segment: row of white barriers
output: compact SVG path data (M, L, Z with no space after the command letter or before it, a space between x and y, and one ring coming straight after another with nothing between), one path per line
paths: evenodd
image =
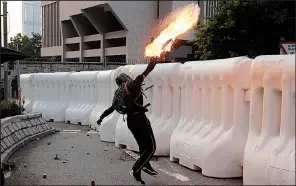
M260 56L254 59L243 57L204 61L187 62L183 64L177 63L158 64L144 82L143 89L155 85L143 93L148 97L144 100L144 104L151 103L147 116L151 122L157 145L155 156L170 156L171 161L176 162L193 170L201 170L204 176L222 178L239 177L243 176L244 184L288 185L295 184L295 55L270 55L268 56ZM125 73L134 78L145 70L147 64L127 65L114 70L102 71L67 72L26 74L21 74L21 85L26 101L24 105L27 111L41 112L46 120L63 121L74 124L88 125L92 128L100 131L100 140L110 142L115 142L116 147L125 146L130 150L139 151L138 147L122 116L115 112L105 118L99 129L96 122L105 109L111 106L113 95L116 89L115 78L121 73Z

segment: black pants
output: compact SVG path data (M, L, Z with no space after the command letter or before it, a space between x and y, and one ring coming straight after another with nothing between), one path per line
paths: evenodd
M13 88L11 89L12 93L11 91L12 95L12 98L18 98L18 89Z
M154 154L156 149L156 145L154 136L150 123L149 119L146 117L145 113L139 113L137 114L128 114L127 119L127 124L129 129L132 133L139 147L140 155L141 153L140 158L136 161L132 169L133 171L137 173L142 170L143 166L144 167L150 168L151 166L149 162L151 158L152 158Z

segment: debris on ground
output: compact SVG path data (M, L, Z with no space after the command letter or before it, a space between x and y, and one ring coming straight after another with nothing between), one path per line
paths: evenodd
M75 147L73 146L72 144L71 148Z
M61 158L60 159L56 153L56 157L55 155L54 160L60 160Z
M105 151L106 151L110 150L107 148L102 149Z
M87 155L90 155L90 153L87 153Z
M6 163L2 163L2 168L5 170L14 170L12 169L16 168L16 162L14 161L10 161Z
M108 143L107 146L109 146Z
M60 130L58 129L54 130L57 132L60 132Z
M43 174L43 178L46 178L46 174Z
M39 141L40 139L41 138L37 137L36 140Z
M48 141L47 145L51 145L50 141L49 143Z
M135 161L135 158L131 156L124 151L123 151L121 155L118 159L125 162L126 161Z

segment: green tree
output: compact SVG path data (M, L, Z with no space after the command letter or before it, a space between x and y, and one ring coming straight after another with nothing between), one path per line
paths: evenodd
M18 47L18 51L22 52L32 57L40 57L41 44L41 40L42 38L40 34L36 33L32 33L32 38L30 38L25 35L23 37L20 33L15 36L10 38L10 42L8 45L9 48L14 49L16 50Z
M239 56L244 56L255 57L259 55L264 55L279 54L279 42L284 41L295 41L295 1L247 1L234 0L230 1L219 1L219 5L215 11L216 15L208 20L208 23L200 28L193 42L196 47L195 58L201 60L225 58Z

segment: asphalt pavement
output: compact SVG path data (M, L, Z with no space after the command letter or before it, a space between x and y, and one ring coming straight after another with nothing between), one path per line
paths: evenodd
M123 149L119 149L115 147L114 143L108 143L100 141L99 137L99 133L91 130L86 126L74 125L62 123L48 123L61 131L54 134L32 142L15 153L9 160L16 162L16 168L5 173L5 180L7 185L91 185L91 181L94 181L96 185L140 185L135 181L130 177L129 172L139 154ZM206 177L199 172L190 170L178 164L173 163L169 161L169 157L162 157L156 158L154 157L151 162L152 166L160 173L156 177L148 175L142 172L142 177L147 185L242 185L242 178L232 179L218 179ZM42 178L44 173L47 178Z

